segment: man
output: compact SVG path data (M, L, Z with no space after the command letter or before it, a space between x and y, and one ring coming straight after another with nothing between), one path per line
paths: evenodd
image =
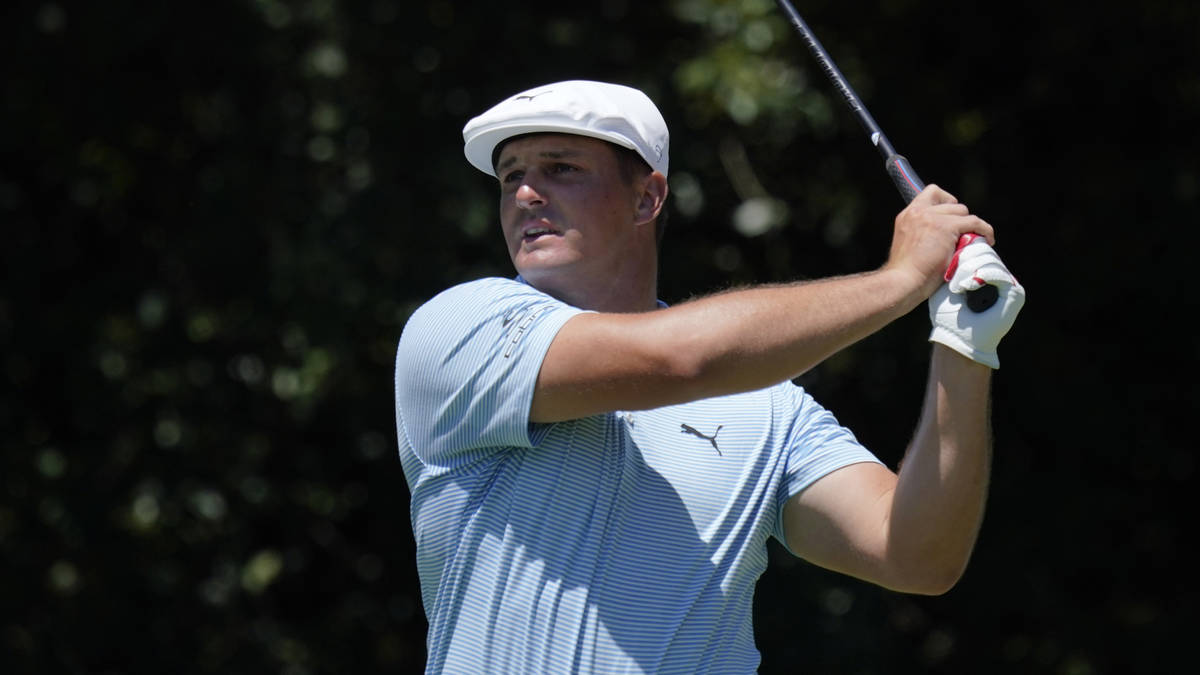
M754 585L766 565L769 536L814 563L903 592L934 594L948 590L963 572L981 521L989 469L988 390L998 342L1023 304L1024 293L991 249L992 228L943 190L929 185L897 218L888 262L879 270L835 279L726 292L668 308L657 300L657 225L667 196L668 132L660 112L641 91L606 83L570 80L532 89L507 99L465 125L467 160L499 181L501 230L519 277L471 281L445 291L412 314L399 343L395 381L400 455L412 498L412 519L428 630L428 673L581 672L718 673L754 672L759 662L751 622ZM934 343L924 411L898 475L883 465L791 379L931 297ZM1001 300L980 315L964 308L962 291L986 282L998 286ZM961 235L983 236L955 253ZM953 262L955 274L948 285L942 275Z

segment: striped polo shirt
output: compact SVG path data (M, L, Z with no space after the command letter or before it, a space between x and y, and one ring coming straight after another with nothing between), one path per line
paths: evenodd
M400 458L412 498L411 510L423 604L429 623L427 673L752 673L760 663L751 624L754 587L767 562L767 538L783 541L782 510L787 499L830 471L852 463L879 461L802 389L788 382L756 391L643 411L621 411L553 424L530 424L529 413L537 374L552 339L567 320L581 312L517 280L490 278L451 287L415 311L404 329L396 356L395 389Z

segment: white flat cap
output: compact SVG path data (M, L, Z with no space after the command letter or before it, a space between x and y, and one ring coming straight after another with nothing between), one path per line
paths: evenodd
M479 170L494 176L493 150L505 140L523 134L543 132L576 134L601 139L635 151L655 170L667 176L669 136L664 118L649 97L640 90L616 84L582 80L573 80L544 85L516 94L469 121L463 129L464 153L468 161Z

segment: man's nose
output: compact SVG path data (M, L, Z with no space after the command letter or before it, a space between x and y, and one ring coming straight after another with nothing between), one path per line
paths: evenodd
M528 183L524 183L516 190L515 199L518 206L525 209L529 209L545 205L545 199L535 188Z

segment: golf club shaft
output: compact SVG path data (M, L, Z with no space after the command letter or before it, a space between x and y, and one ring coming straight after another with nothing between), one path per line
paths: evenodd
M904 156L898 154L823 46L789 0L777 0L777 4L788 17L813 55L869 136L871 142L885 159L885 168L906 204L912 201L925 186ZM973 311L982 312L995 303L996 291L994 287L987 286L968 293L968 305Z
M906 203L910 202L925 186L905 158L897 153L887 138L823 46L789 0L778 0L778 4L791 21L815 58L839 92L868 135L872 143L884 158L887 171Z

